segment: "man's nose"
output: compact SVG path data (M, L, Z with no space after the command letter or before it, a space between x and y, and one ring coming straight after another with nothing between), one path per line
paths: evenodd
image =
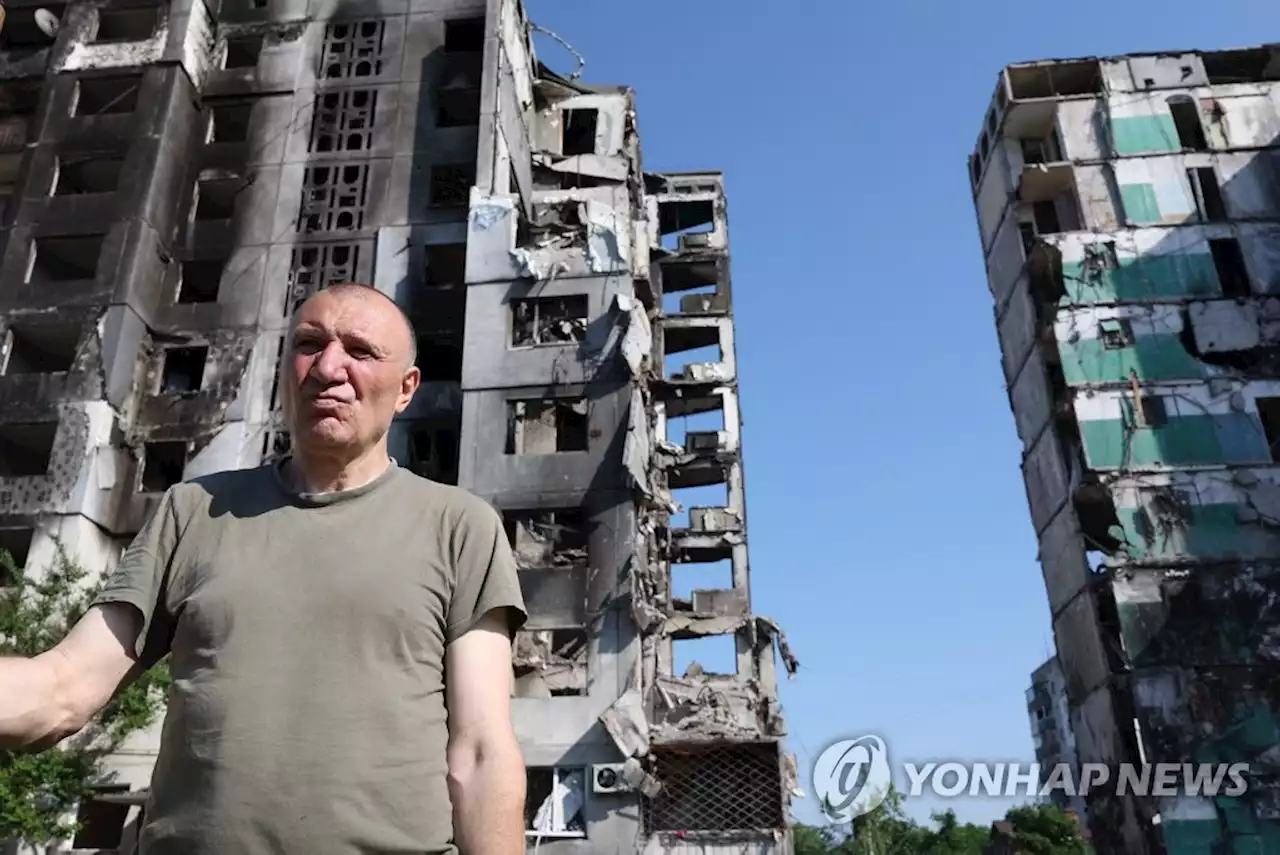
M312 369L310 373L318 379L329 383L345 381L346 375L347 355L340 342L330 342L317 356L312 365Z

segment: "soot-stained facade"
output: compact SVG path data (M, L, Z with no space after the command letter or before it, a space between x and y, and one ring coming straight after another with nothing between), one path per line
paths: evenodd
M389 437L394 457L424 476L472 489L501 511L516 554L532 618L515 643L515 719L529 770L528 838L541 852L787 852L786 820L796 767L784 748L775 661L796 670L779 627L752 611L725 193L719 173L652 174L642 171L633 92L555 74L535 58L525 8L515 0L171 0L96 0L63 4L5 3L0 72L0 545L37 573L60 543L95 573L108 569L172 483L218 470L253 466L288 449L275 383L289 313L311 292L338 281L368 282L399 301L416 323L424 385ZM75 847L129 851L157 746L154 728L116 755ZM722 660L702 650L721 643Z

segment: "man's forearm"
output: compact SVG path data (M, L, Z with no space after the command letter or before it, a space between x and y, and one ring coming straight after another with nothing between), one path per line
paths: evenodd
M0 749L12 749L44 744L74 731L74 727L69 726L70 715L62 710L59 698L57 669L49 653L35 659L0 657Z
M449 782L453 811L455 838L461 855L522 855L525 851L524 816L526 781L525 767L518 744L513 740L507 745L470 749L451 749L449 753Z

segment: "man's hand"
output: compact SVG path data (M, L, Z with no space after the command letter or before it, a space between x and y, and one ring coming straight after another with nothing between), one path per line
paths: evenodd
M142 617L136 609L123 603L92 607L54 649L33 658L0 658L0 749L43 748L81 730L121 687L136 676L137 662L134 646L142 626Z
M453 809L455 839L462 855L521 855L525 852L524 817L526 781L524 764L512 725L510 699L512 684L511 642L503 609L490 612L446 649L446 691L448 710L448 780Z

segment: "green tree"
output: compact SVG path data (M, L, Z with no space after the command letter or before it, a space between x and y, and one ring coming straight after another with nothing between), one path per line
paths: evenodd
M165 705L169 678L167 665L163 663L144 674L110 702L83 733L62 743L57 749L37 753L0 751L0 841L17 838L37 845L73 835L77 827L63 818L89 792L91 783L103 780L103 759L130 735L150 725ZM54 561L44 574L28 574L19 568L8 553L0 549L0 582L8 578L9 584L0 588L0 655L32 657L56 645L86 610L97 589L87 585L88 573L57 541Z
M1079 822L1076 818L1050 803L1017 807L1009 810L1005 818L1012 824L1014 835L1018 849L1031 855L1082 855L1089 851L1083 838Z

